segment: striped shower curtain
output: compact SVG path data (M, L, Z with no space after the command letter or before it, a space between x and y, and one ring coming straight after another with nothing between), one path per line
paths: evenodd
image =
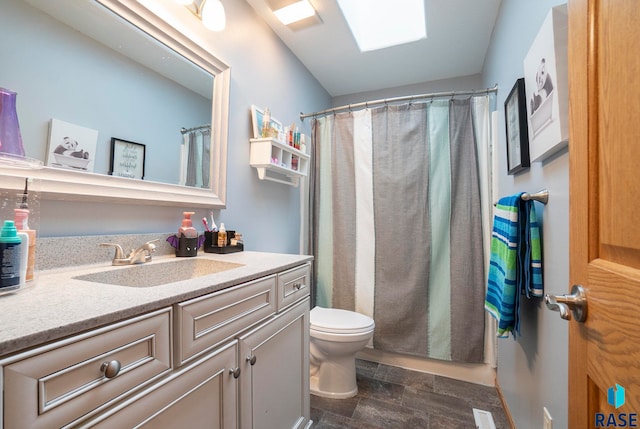
M315 283L315 305L358 311L372 317L376 323L373 344L376 349L457 362L483 362L484 318L483 304L485 277L478 159L475 136L480 115L473 115L479 105L488 106L488 97L475 97L467 100L437 100L426 103L411 103L337 114L315 119L312 125L315 166L311 183L311 243L316 260Z

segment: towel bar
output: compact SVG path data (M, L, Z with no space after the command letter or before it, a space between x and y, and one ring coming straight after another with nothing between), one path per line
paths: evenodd
M521 199L524 200L531 200L538 201L544 204L548 203L549 196L549 192L547 189L543 189L533 194L525 193L521 195Z
M549 195L549 191L546 189L544 189L532 194L528 193L524 193L521 195L521 199L524 200L531 200L538 201L544 204L548 204ZM496 204L498 203L494 203L494 207Z

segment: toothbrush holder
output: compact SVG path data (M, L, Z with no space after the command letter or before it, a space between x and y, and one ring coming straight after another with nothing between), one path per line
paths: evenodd
M227 239L226 246L220 248L217 244L218 240L218 233L210 231L204 231L205 239L203 247L204 252L209 253L217 253L221 254L238 252L243 251L243 244L239 243L237 245L233 246L230 245L231 239L235 237L235 231L231 230L227 230Z

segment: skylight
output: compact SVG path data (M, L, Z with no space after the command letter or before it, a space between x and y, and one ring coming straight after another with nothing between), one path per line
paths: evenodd
M315 15L315 11L311 5L307 0L301 0L273 12L276 16L284 25L288 25L295 22L308 18Z
M406 43L426 38L426 21L424 4L425 0L380 0L372 2L371 0L336 0L344 16L359 47L362 52L375 50Z

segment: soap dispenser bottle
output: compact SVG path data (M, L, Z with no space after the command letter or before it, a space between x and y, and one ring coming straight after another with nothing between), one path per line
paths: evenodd
M197 255L198 243L198 231L193 227L191 217L195 212L183 212L183 218L181 226L178 231L178 247L176 250L176 256L182 257L195 256Z
M22 241L18 234L13 221L6 220L0 232L0 293L20 288L21 282L20 274L21 268L20 264L22 258L21 245Z

